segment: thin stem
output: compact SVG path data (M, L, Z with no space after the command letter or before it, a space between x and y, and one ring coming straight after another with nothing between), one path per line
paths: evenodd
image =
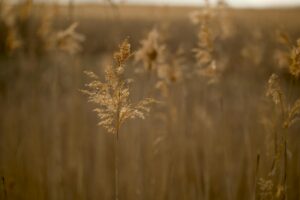
M115 153L114 151L115 160L114 164L115 170L115 200L118 200L119 198L119 177L118 164L119 160L118 149L118 137L119 129L118 127L115 135L114 138L114 149Z
M118 143L120 124L120 113L122 105L121 104L121 98L120 81L118 78L118 87L117 100L118 104L117 105L116 119L115 130L116 130L114 138L114 147L115 153L114 151L115 161L115 196L115 200L118 200L119 198L119 173L118 166L119 160Z
M283 199L286 200L287 198L287 144L286 137L285 135L284 144L284 178L283 182L284 188L284 195Z
M2 177L3 190L4 196L4 200L8 199L7 198L7 192L6 188L5 179L6 178Z
M283 121L285 118L285 109L283 100L282 95L283 94L279 93L279 99L281 108L282 116Z
M257 184L259 171L260 159L260 154L257 154L256 165L255 175L254 186L254 192L253 199L255 200L257 195Z
M72 22L74 19L74 0L69 0L68 11L69 22L70 20Z
M274 170L276 170L277 161L278 149L278 134L276 130L274 132L274 157L272 163L271 170L271 174L273 174Z

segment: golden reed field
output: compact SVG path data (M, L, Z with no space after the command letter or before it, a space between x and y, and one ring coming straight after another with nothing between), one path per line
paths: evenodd
M122 4L74 4L64 5L35 3L31 0L25 0L17 4L11 4L10 0L0 0L0 200L300 200L300 8L248 9L234 9L223 0L212 6L209 1L196 7L173 7L137 6Z

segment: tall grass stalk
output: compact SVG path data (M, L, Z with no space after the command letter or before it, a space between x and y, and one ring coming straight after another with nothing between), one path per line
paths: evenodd
M105 82L100 81L99 77L92 72L85 72L93 81L86 85L89 89L81 91L89 96L89 101L94 103L98 106L94 110L97 114L100 120L99 125L104 127L106 130L114 135L115 178L115 199L118 200L119 196L119 167L118 169L119 155L118 147L119 145L119 137L120 129L124 122L130 119L138 118L145 119L145 114L150 111L149 105L155 102L153 99L149 98L144 99L136 103L132 103L130 99L130 83L132 83L132 79L125 79L124 74L126 67L126 61L131 57L131 46L126 38L119 47L119 51L114 54L114 61L113 65L108 66L105 72Z

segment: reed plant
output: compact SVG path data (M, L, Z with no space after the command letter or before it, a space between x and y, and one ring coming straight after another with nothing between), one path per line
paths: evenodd
M119 200L119 171L118 162L119 158L118 145L119 135L122 125L129 119L134 119L136 118L145 119L145 114L149 112L150 110L149 106L155 102L153 99L149 98L144 99L136 103L132 103L130 99L130 89L129 85L132 83L132 79L125 79L124 75L126 68L126 61L131 57L131 46L126 38L119 47L119 51L115 52L114 57L114 65L108 66L105 72L105 82L100 81L99 77L92 72L85 72L93 81L86 85L89 90L83 90L83 92L88 95L90 102L95 103L97 107L94 110L99 118L99 122L98 125L102 126L109 132L114 134L115 160L115 199Z

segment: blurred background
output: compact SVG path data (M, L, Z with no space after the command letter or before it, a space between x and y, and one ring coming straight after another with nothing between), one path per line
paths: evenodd
M99 120L93 110L97 105L88 102L87 96L80 92L90 80L82 72L93 71L103 80L105 67L113 64L113 54L124 39L128 37L134 55L127 63L126 76L135 79L130 91L132 102L148 96L162 102L153 106L146 120L128 120L121 129L119 141L119 200L158 200L271 199L300 200L300 137L299 108L295 105L300 96L299 72L300 32L300 0L277 0L235 0L228 1L174 0L125 0L121 1L65 0L60 1L26 0L20 1L0 0L0 200L106 200L115 199L115 161L114 136L98 125ZM275 72L280 78L280 86L285 108L283 113L266 94L268 79ZM295 116L293 125L287 127L282 125L285 116ZM291 74L291 66L296 68ZM296 111L291 114L292 107Z

